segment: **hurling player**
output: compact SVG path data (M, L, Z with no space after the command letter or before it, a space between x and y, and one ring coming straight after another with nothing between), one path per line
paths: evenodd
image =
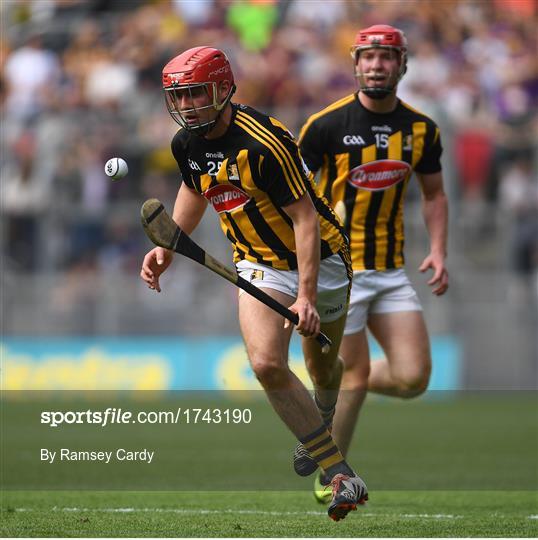
M407 42L402 30L383 24L360 30L351 51L359 91L341 99L309 118L301 131L299 142L302 157L312 172L319 172L319 189L334 207L350 237L353 272L353 283L347 321L340 351L344 366L340 397L333 422L332 434L343 455L347 454L360 409L367 391L405 398L417 396L426 390L431 372L430 345L419 299L404 270L404 237L403 208L406 189L414 172L420 184L423 215L430 241L429 252L418 269L422 272L430 269L434 272L428 282L434 295L443 295L449 286L446 264L448 206L443 186L440 158L442 150L439 129L435 122L397 97L397 85L406 72ZM318 469L307 450L299 444L294 455L294 466L299 475L308 475ZM367 327L385 352L385 359L371 363L366 332ZM327 499L320 487L330 479L319 474L316 480L317 499L321 502Z
M347 237L328 202L316 194L311 175L302 162L296 142L291 134L280 122L249 107L231 102L235 87L233 73L226 55L220 50L209 47L195 47L172 59L163 69L163 86L168 111L180 127L172 142L172 150L182 177L173 212L173 219L188 235L195 229L209 204L219 214L222 230L233 246L235 267L240 275L299 315L297 330L301 334L306 365L314 383L316 404L304 386L287 366L291 326L285 327L283 317L248 294L239 294L239 320L250 363L276 412L331 482L331 503L327 512L332 519L340 520L368 498L366 486L345 461L335 444L318 409L332 416L341 379L342 364L337 355L345 323L352 274ZM159 277L173 261L173 252L157 247L146 253L140 276L153 290L160 291ZM333 341L333 349L325 356L314 338L321 330Z

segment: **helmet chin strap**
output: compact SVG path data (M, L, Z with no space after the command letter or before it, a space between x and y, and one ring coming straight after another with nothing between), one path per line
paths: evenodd
M390 95L391 95L394 89L385 88L365 87L361 87L360 90L362 92L370 98L376 100L381 100Z
M216 123L220 116L220 111L215 119L206 123L195 126L185 126L185 129L194 135L202 137L208 134L214 128Z
M367 86L366 81L367 74L360 72L355 75L359 83L359 90L365 94L365 95L374 100L381 100L385 98L393 93L398 83L398 80L391 86L385 86L381 87L373 86Z

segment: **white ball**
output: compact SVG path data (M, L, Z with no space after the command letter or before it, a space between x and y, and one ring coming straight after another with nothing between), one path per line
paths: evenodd
M114 157L110 159L106 162L104 170L107 176L108 176L114 180L123 178L128 172L128 167L126 161L121 158Z

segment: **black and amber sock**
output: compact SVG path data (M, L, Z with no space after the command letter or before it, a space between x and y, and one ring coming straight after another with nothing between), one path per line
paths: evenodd
M354 474L350 467L348 466L333 439L326 426L323 425L313 432L299 439L312 458L324 472L332 478L336 473L341 473L353 476Z

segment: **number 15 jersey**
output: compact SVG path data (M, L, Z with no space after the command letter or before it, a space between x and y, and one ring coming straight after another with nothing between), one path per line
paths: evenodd
M320 170L319 189L336 209L350 238L353 270L357 271L370 269L378 271L402 267L404 263L403 248L404 244L403 199L412 172L431 174L441 171L440 157L442 152L439 129L431 119L399 100L396 109L389 113L382 114L371 112L361 104L357 94L352 94L332 104L318 113L311 116L303 127L299 139L301 154L308 167L314 172Z

